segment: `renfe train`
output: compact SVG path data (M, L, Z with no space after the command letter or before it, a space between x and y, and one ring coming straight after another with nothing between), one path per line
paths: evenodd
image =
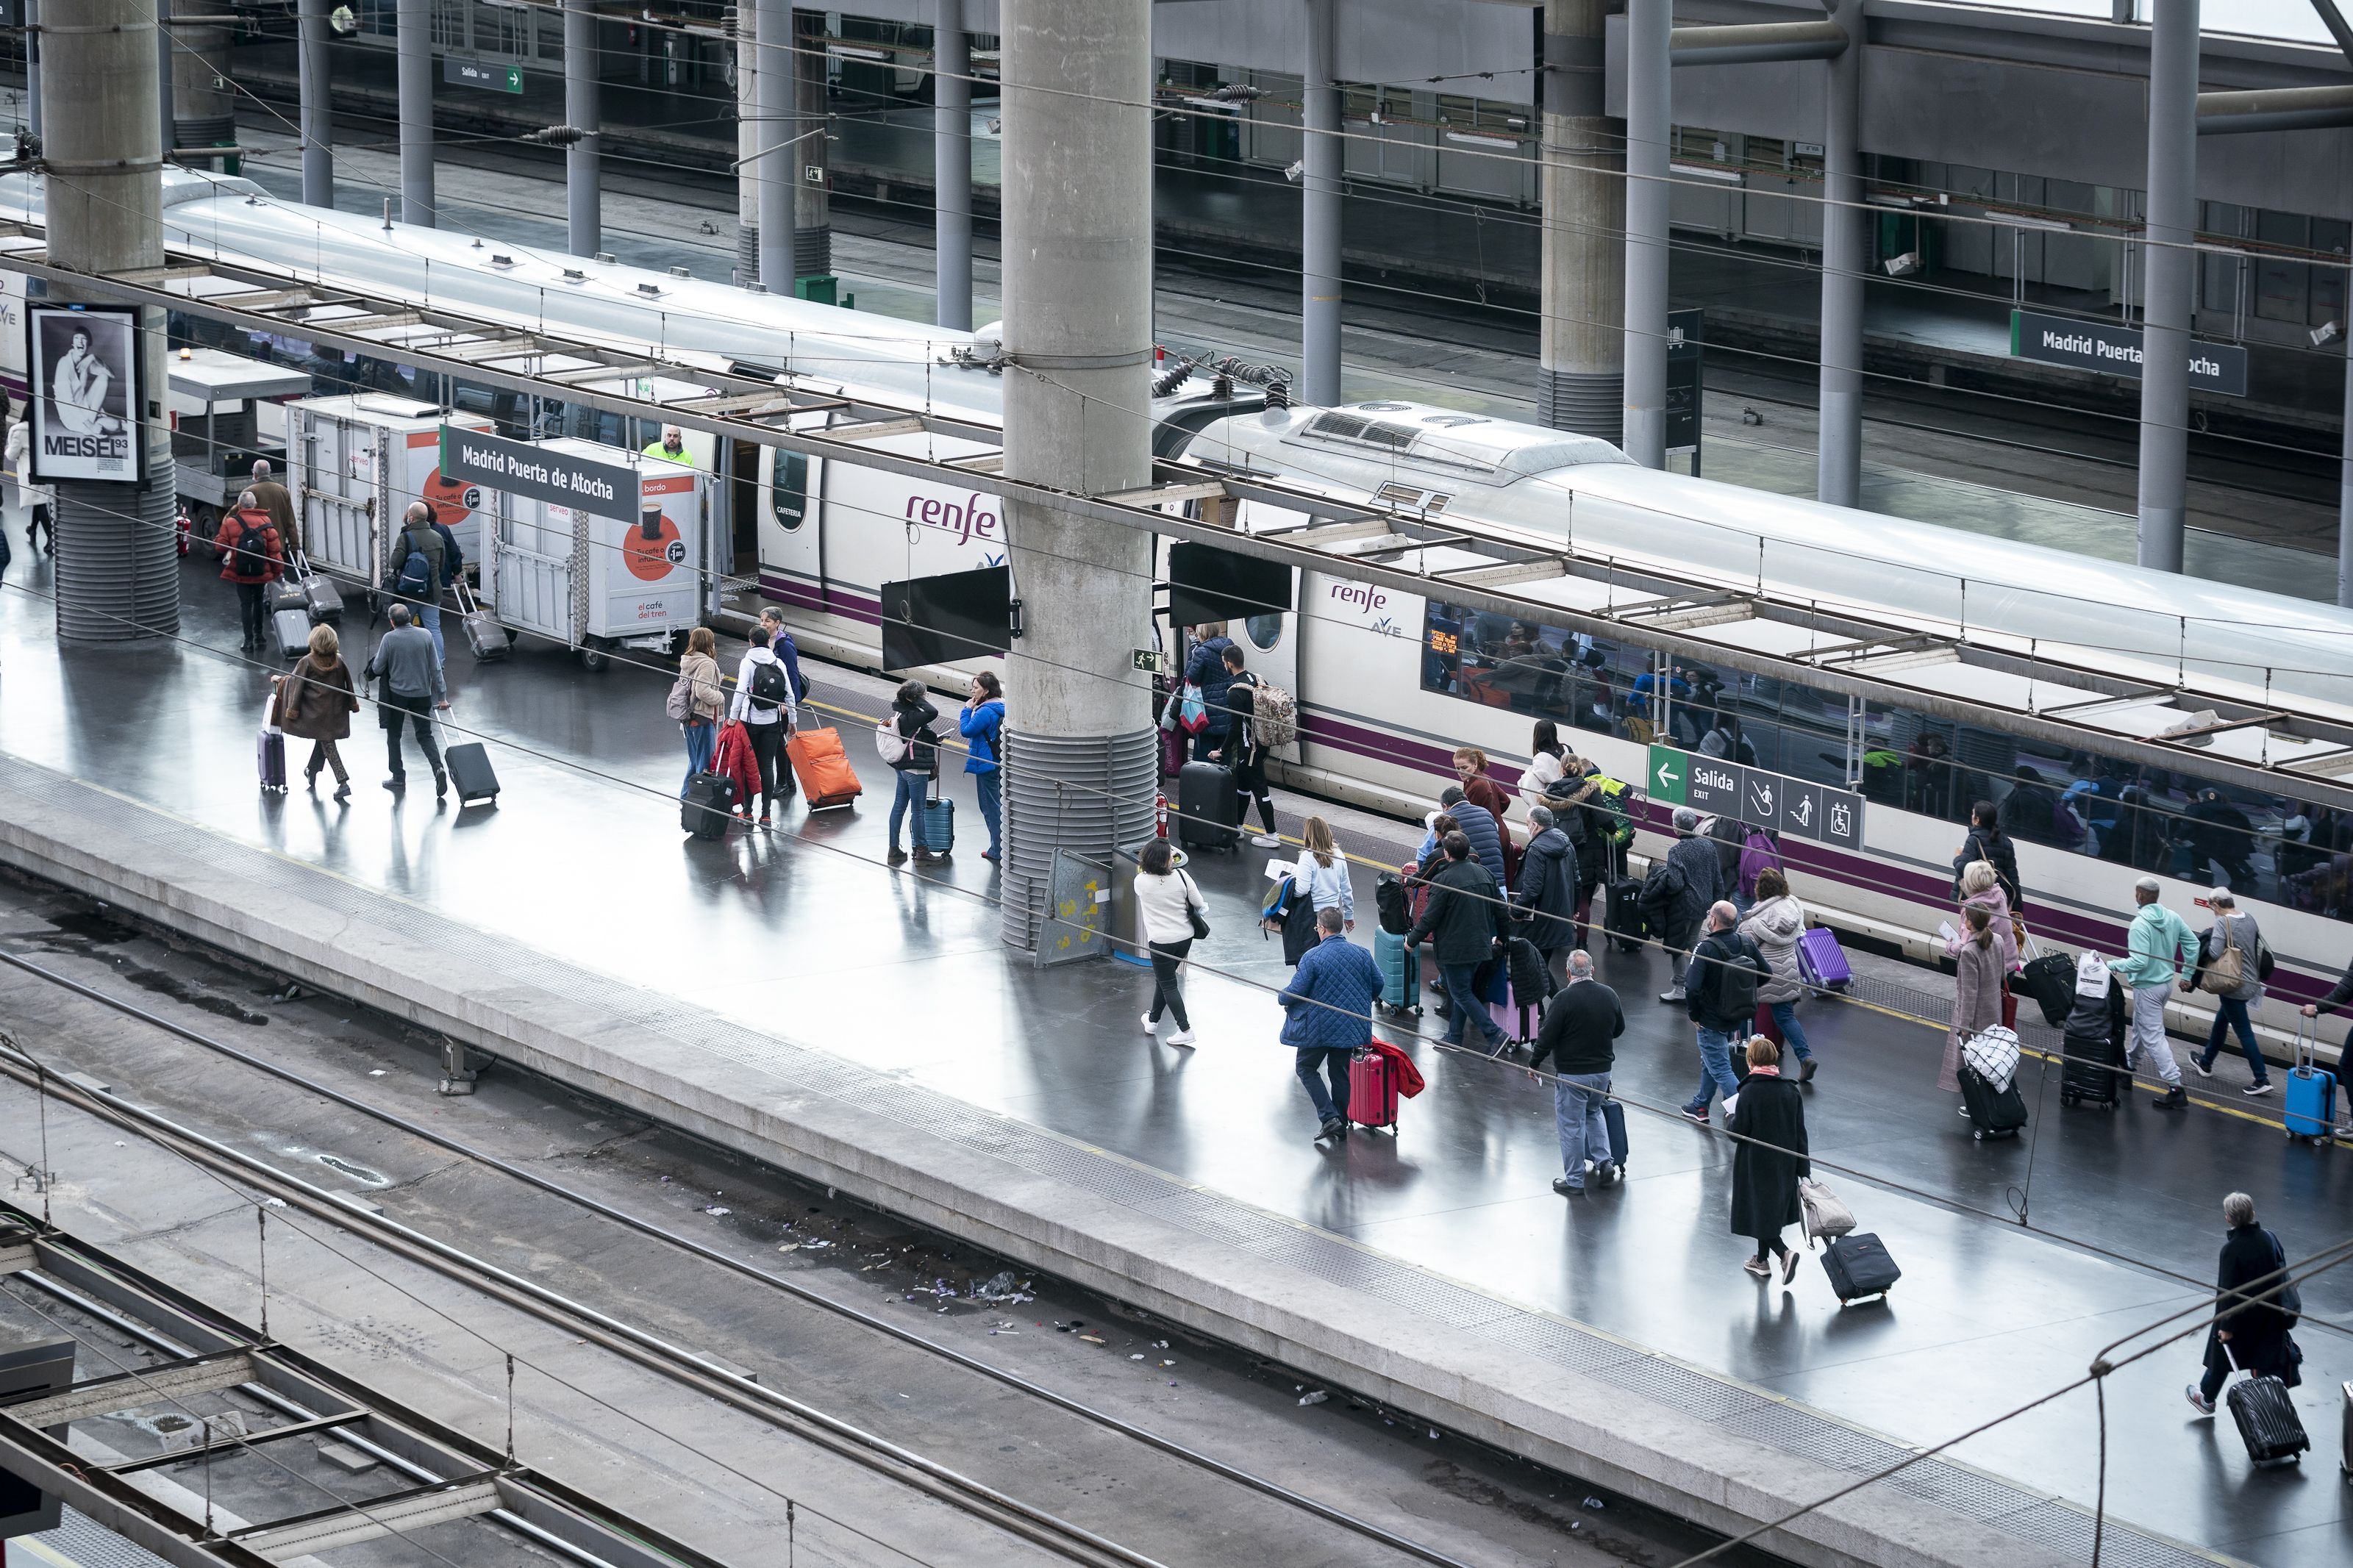
M1295 786L1398 811L1426 808L1460 743L1486 749L1508 780L1540 716L1612 774L1641 778L1651 739L1830 785L1860 784L1869 802L1860 849L1840 852L1792 838L1783 847L1826 918L1924 950L1950 900L1951 867L1972 802L1992 799L2016 839L2035 927L2060 941L2116 948L2136 876L2165 876L2176 908L2223 882L2253 904L2281 964L2274 994L2301 1001L2342 968L2353 914L2353 814L2079 750L1678 657L1667 661L1634 630L1620 641L1306 572L1295 585L1295 613L1253 617L1230 628L1256 668L1297 696L1302 738L1282 769ZM1335 493L1498 524L1580 552L1705 570L1727 563L1763 585L1903 616L1965 582L1971 626L2067 647L2119 650L2267 685L2297 710L2353 719L2353 615L2287 598L1639 468L1605 443L1525 425L1394 401L1326 410L1222 403L1197 382L1154 404L1162 448ZM685 363L774 373L936 410L998 416L998 378L955 360L976 336L499 242L284 204L246 182L167 172L165 225L174 247L304 277L577 339L657 351ZM994 498L815 458L695 437L733 507L736 565L785 606L805 647L875 667L881 582L1001 563L1007 531ZM579 407L541 411L536 429L636 445L643 432ZM37 176L0 179L0 209L40 218ZM976 447L919 433L876 445L944 458ZM1599 605L1581 578L1540 586L1569 608ZM1303 521L1246 501L1241 527ZM1430 550L1427 569L1477 563Z

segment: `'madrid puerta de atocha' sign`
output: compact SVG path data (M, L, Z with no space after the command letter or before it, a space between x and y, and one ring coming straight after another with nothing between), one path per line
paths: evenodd
M1645 790L1653 804L1691 806L1704 816L1726 816L1778 833L1790 834L1842 848L1859 848L1862 845L1863 800L1859 794L1662 745L1650 746Z
M638 498L638 473L628 467L599 461L581 455L446 425L441 427L440 469L446 480L473 485L608 518L635 519Z
M2139 330L2108 323L2048 315L2021 310L2012 311L2010 352L2013 357L2137 379L2142 375L2143 334ZM2189 350L2189 384L2194 390L2232 396L2247 395L2247 352L2242 347L2192 341Z

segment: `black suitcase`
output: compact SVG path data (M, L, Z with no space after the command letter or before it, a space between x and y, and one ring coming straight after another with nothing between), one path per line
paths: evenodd
M1603 929L1622 952L1631 952L1639 950L1648 933L1647 921L1641 908L1641 881L1631 878L1622 878L1609 883Z
M2353 1382L2347 1382L2342 1387L2340 1469L2349 1477L2353 1477Z
M461 806L486 799L494 804L500 792L500 784L484 746L478 741L448 745L445 753L445 765L450 779L451 787Z
M1902 1273L1874 1233L1853 1233L1825 1241L1822 1255L1823 1268L1842 1305L1868 1296L1883 1296L1900 1278Z
M2084 1103L2113 1110L2120 1102L2131 1081L2119 1052L2109 1036L2089 1037L2069 1035L2063 1037L2063 1064L2060 1097L2063 1108Z
M703 841L723 838L733 810L733 781L725 774L706 771L696 773L681 799L681 829Z
M274 610L270 617L272 633L280 657L289 660L299 659L307 653L311 624L308 611L299 601L296 607Z
M1231 769L1224 764L1199 761L1187 763L1178 774L1178 841L1184 849L1233 849L1238 842L1238 804Z
M2018 989L2036 1002L2048 1026L2063 1028L2073 1005L2076 973L2075 961L2058 952L2034 957L2024 965Z
M2295 1409L2289 1391L2279 1377L2252 1376L2230 1384L2224 1398L2253 1462L2259 1466L2292 1462L2311 1446L2309 1436Z
M2015 1079L1999 1092L1965 1062L1957 1071L1964 1104L1973 1126L1973 1136L1978 1141L2016 1135L2029 1119Z

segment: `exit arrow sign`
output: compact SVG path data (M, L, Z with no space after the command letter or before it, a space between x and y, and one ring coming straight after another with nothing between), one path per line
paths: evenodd
M1654 744L1649 748L1648 774L1648 793L1653 801L1671 805L1680 805L1685 803L1687 777L1685 771L1686 754L1677 749Z

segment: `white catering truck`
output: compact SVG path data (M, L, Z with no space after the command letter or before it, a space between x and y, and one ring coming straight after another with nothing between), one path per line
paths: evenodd
M446 479L439 465L443 413L436 405L379 393L307 398L288 405L288 444L303 540L312 565L366 593L375 589L390 568L389 551L406 507L419 499L432 503L438 521L449 526L470 563L481 560L479 489ZM488 430L490 420L463 413L446 416L454 427Z

